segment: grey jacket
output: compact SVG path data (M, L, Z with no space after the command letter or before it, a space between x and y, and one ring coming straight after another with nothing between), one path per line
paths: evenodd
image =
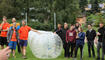
M13 29L9 29L7 35L7 41L9 42L11 40L13 33ZM18 32L15 28L16 32L16 38L18 42L19 39Z

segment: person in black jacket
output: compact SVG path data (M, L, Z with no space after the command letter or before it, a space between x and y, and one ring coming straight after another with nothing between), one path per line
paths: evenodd
M96 32L93 28L92 30L92 25L88 25L88 29L86 33L87 41L88 45L88 49L89 57L91 57L91 49L92 51L93 57L95 57L94 45L94 41L96 36Z
M57 34L58 34L58 35L62 40L62 35L63 37L62 32L62 26L59 22L57 29L56 28L54 33Z
M97 34L99 38L98 40L97 51L97 60L100 60L100 49L102 46L102 60L104 60L104 43L103 43L105 40L104 41L104 36L105 28L103 23L101 23L99 24L100 28L98 29L98 33Z
M68 57L67 54L67 48L66 37L66 33L68 29L68 24L66 23L64 23L64 28L62 30L62 36L63 34L62 38L64 51L64 57L68 58L66 57Z

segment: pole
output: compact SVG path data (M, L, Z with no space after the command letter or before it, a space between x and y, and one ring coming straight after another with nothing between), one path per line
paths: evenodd
M56 13L54 11L54 29L56 29Z
M27 13L26 11L26 18L25 16L26 20L26 26L27 24L28 18Z

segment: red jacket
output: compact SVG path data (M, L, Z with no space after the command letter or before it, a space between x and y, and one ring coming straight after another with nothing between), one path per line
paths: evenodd
M75 43L76 39L76 31L74 30L68 30L66 33L66 42L71 42Z

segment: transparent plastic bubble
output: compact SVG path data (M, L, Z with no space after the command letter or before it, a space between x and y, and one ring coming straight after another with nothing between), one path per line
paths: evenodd
M62 51L62 41L60 37L56 34L55 34L52 32L42 31L38 31L41 33L39 34L35 32L31 31L30 30L28 40L29 46L32 51L32 52L34 55L35 56L38 58L45 59L57 58L61 53Z

